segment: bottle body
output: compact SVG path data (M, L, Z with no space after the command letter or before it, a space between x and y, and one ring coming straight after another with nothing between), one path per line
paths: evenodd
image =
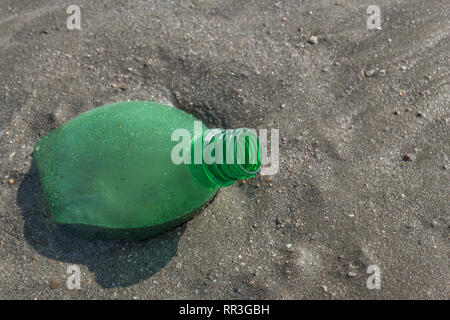
M171 134L175 129L182 128L192 131L195 118L178 109L147 102L127 102L108 105L88 111L48 134L37 143L33 155L37 165L45 194L56 222L80 231L88 236L95 232L93 237L124 238L135 238L146 237L164 231L189 219L191 214L208 202L220 187L211 184L200 184L191 173L188 165L183 164L175 165L171 159L171 152L175 142L171 142Z

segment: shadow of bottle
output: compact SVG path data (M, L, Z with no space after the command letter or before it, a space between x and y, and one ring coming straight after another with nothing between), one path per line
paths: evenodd
M38 172L34 161L29 171L25 176L19 187L17 198L17 203L21 210L25 222L24 227L24 235L27 242L39 253L48 258L67 263L85 265L90 271L94 273L98 284L105 288L124 287L131 286L151 277L167 264L176 253L179 239L185 228L184 225L147 240L141 241L95 241L78 238L56 224L52 217L40 184Z

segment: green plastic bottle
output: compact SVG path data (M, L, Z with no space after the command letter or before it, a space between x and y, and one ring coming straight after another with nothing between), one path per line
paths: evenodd
M197 119L181 110L153 102L136 101L115 103L95 108L82 114L42 137L34 146L33 157L37 166L44 193L56 222L83 237L94 239L144 239L182 224L208 203L220 188L233 184L236 180L254 177L261 168L261 153L259 140L254 132L248 129L226 130L216 129L210 130Z

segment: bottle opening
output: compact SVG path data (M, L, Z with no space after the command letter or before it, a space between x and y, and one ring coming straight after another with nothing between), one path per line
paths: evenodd
M237 159L237 163L244 174L248 176L254 176L260 170L261 166L261 160L259 140L256 135L247 129L240 129L236 131L235 142L235 158Z
M249 129L243 128L234 130L212 129L207 131L203 136L201 140L202 146L202 164L203 170L211 182L217 185L224 186L233 184L236 180L254 177L260 171L262 162L261 147L260 142L255 132ZM198 138L197 143L200 142Z

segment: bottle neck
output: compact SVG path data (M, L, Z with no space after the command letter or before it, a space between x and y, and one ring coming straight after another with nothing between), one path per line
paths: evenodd
M215 129L207 130L202 136L194 138L191 149L192 151L191 161L196 169L197 174L203 174L209 182L220 187L231 185L237 180L252 178L260 171L262 158L260 142L255 132L245 128L241 128L234 130Z

